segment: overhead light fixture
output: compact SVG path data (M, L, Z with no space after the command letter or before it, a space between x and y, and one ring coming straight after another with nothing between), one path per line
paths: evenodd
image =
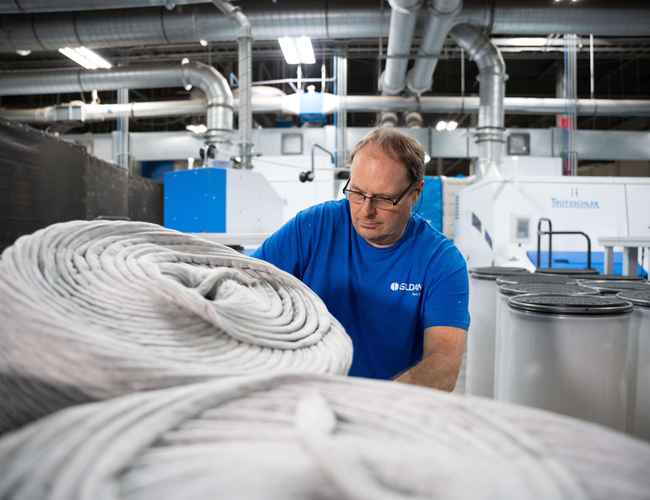
M27 49L17 49L16 52L19 55L24 57L29 55L31 54L31 50Z
M206 47L208 46L208 41L204 39L201 39L199 42L201 46Z
M110 69L113 65L102 57L93 51L82 46L83 47L68 47L60 48L59 52L83 67L90 70L101 69Z
M198 135L204 135L207 131L208 130L206 124L202 124L196 125L191 124L186 126L186 129L192 133Z
M448 122L446 127L447 131L453 131L457 129L458 125L458 123L454 120L452 120Z
M284 57L287 64L315 64L315 57L311 40L308 36L302 36L300 37L280 37L278 40Z
M437 131L441 131L446 130L447 126L447 122L443 120L440 120L436 125L436 127L435 127Z

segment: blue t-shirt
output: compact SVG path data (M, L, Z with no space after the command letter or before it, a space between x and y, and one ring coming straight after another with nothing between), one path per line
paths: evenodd
M342 324L353 341L354 353L350 375L384 379L388 379L419 362L422 358L424 329L434 326L447 326L467 329L469 325L468 302L468 279L465 261L452 242L417 215L412 215L404 234L398 242L387 248L375 248L358 235L352 224L347 200L325 202L302 211L264 242L253 256L271 263L300 279L321 297L329 310Z

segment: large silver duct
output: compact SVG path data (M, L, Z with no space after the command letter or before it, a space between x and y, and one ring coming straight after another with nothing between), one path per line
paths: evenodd
M205 99L191 99L155 102L140 102L124 104L86 104L78 102L39 108L17 109L0 109L0 118L31 123L42 123L62 121L107 121L126 116L132 118L146 118L195 114L205 114L206 103ZM348 112L368 112L417 110L429 113L469 113L478 111L480 102L478 97L422 97L419 101L414 98L393 96L357 96L339 96L340 107ZM650 100L578 99L576 103L578 115L586 116L646 117L650 116ZM555 115L565 111L567 106L574 103L565 99L547 98L507 98L503 101L506 114L535 115ZM275 113L296 114L296 106L287 103L282 96L253 96L252 107L254 113ZM324 113L331 114L337 110L339 106L333 106ZM238 111L238 98L233 100L234 112Z
M456 22L456 17L462 9L463 0L434 0L431 5L428 20L414 66L409 72L407 78L407 85L410 91L419 95L431 89L432 85L432 77L441 51L448 33Z
M391 15L385 68L380 78L382 95L398 95L404 90L406 83L406 73L416 22L421 0L389 0L391 7Z
M498 171L503 155L505 139L504 116L505 83L507 79L504 61L498 49L486 34L477 27L467 24L458 24L449 32L458 45L464 49L479 68L479 109L478 124L475 137L479 150L478 169L477 173L482 176Z
M209 0L54 0L0 0L0 14L6 14L48 12L83 11L94 10L122 9L126 8L162 6L171 9L178 5L196 4L209 2Z
M366 112L389 111L398 112L410 110L426 113L469 113L478 111L480 107L480 99L476 97L434 96L425 96L418 99L414 97L386 96L346 96L341 105L349 112ZM575 103L579 116L612 116L621 117L650 116L650 100L578 99ZM566 112L567 106L574 106L574 101L560 98L508 97L504 98L504 108L507 114L528 115L554 115Z
M182 9L150 8L39 14L22 14L0 15L0 51L14 51L18 49L41 50L56 50L61 47L83 45L90 48L197 42L201 39L226 42L237 39L239 29L211 5L189 5ZM494 3L483 0L465 0L463 9L457 18L457 22L470 23L487 29L493 34L528 35L558 33L594 34L601 36L650 36L650 9L646 0L627 0L621 3L608 0L591 0L587 2L554 4L548 0L530 0L525 3L515 0L504 0ZM316 39L352 39L384 37L388 35L390 10L383 13L380 9L358 0L349 0L340 3L330 2L326 10L320 4L315 8L303 7L304 3L283 2L272 6L267 2L246 2L247 15L257 40L273 40L281 36L306 35Z
M252 132L252 110L251 103L252 93L251 89L252 81L252 36L251 25L247 17L242 13L240 9L223 0L212 0L219 10L232 19L239 25L238 44L238 76L240 93L239 118L241 167L248 169L252 169L252 154L253 144L251 136Z
M233 126L233 96L226 80L215 68L198 62L187 62L179 65L148 65L89 71L80 69L45 72L39 70L3 73L0 78L0 95L27 95L78 92L89 92L93 90L116 90L122 88L140 89L149 88L184 87L188 90L192 85L202 90L206 96L207 118L206 124L208 129L205 135L207 144L229 142Z

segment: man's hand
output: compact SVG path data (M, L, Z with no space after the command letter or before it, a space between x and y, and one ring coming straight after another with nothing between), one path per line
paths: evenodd
M452 327L430 327L425 330L424 337L423 357L422 361L399 376L394 380L399 382L430 387L447 391L452 391L455 386L459 372L463 354L465 349L465 330Z

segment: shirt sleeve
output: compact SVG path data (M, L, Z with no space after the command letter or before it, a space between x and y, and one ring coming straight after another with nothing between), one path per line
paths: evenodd
M303 258L306 253L304 246L309 238L304 231L306 225L304 220L305 216L303 212L301 212L269 237L263 243L251 256L270 263L283 270L301 279L304 271Z
M451 246L445 253L440 262L432 264L434 268L447 270L439 275L439 278L434 278L426 289L424 300L423 324L424 329L436 326L447 326L468 330L470 322L468 306L468 275L465 260L455 247Z

